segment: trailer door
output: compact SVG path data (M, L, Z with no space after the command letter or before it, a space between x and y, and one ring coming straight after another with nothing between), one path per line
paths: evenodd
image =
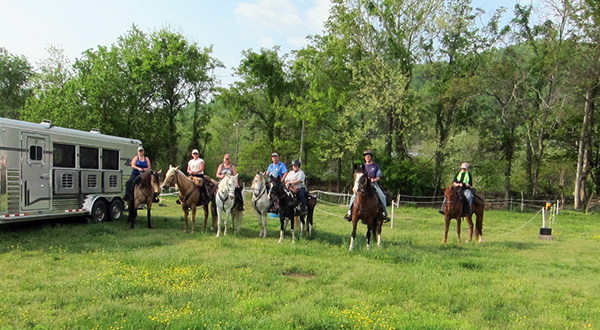
M50 158L51 150L49 150L49 136L29 133L23 133L21 141L25 152L23 153L24 157L21 162L22 170L22 197L21 201L23 210L44 210L50 208L51 193L50 184Z

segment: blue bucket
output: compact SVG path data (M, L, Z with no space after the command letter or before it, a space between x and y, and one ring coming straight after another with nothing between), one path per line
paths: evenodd
M268 213L269 217L272 218L279 218L279 214L273 213Z

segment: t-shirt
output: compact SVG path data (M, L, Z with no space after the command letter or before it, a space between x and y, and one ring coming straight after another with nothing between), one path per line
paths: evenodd
M303 170L299 169L297 172L293 171L293 170L289 172L288 173L285 179L285 182L290 182L298 180L302 181L298 183L293 183L293 185L299 188L305 188L305 174Z
M199 158L197 159L193 159L189 160L188 164L191 171L194 172L198 171L200 167L201 163L205 162L204 161L203 159ZM203 171L199 173L197 174L204 174Z
M271 163L273 164L270 164L267 170L270 176L281 178L288 170L286 166L283 162L278 162L277 164Z
M381 177L382 175L381 169L377 163L373 162L372 164L364 164L366 170L368 174L369 178L374 178Z

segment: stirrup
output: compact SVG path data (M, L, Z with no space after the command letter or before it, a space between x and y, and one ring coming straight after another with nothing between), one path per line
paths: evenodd
M438 214L439 212L440 214L445 215L444 211L442 210L438 210Z
M347 214L349 213L345 214L343 218L347 221L351 222L352 221L351 214Z
M390 221L391 220L387 214L385 213L382 214L383 223L386 223Z

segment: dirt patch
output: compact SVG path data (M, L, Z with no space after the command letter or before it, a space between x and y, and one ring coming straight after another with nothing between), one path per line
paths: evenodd
M316 275L313 274L299 273L283 272L282 275L294 278L312 278L316 276Z

